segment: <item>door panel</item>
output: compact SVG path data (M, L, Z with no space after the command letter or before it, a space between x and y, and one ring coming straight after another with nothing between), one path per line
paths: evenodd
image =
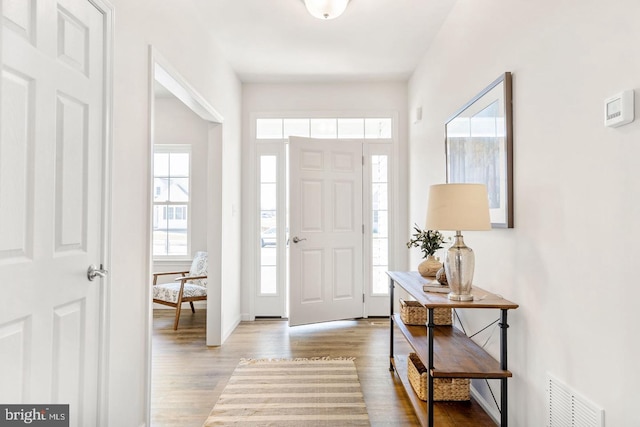
M362 141L336 140L318 140L290 137L290 226L292 239L290 249L290 325L294 325L359 317L363 314L362 290L363 281L362 188ZM297 243L294 237L300 239Z
M104 258L103 225L104 169L104 16L88 0L66 0L39 2L28 0L2 0L2 82L0 89L0 275L11 278L5 290L11 299L0 311L0 403L53 403L70 404L71 426L91 426L97 424L101 294L101 280L89 281L86 272L90 264L100 265Z
M324 228L323 216L324 212L321 208L324 198L324 182L319 180L305 179L300 180L302 203L300 207L302 211L300 218L300 232L322 232Z
M86 350L86 338L83 330L87 314L86 309L86 298L53 308L53 320L52 389L52 400L58 402L65 402L77 408L82 408L82 394L83 378L87 373L82 369L77 369L85 364L83 355Z
M2 103L0 107L1 114L0 118L2 125L0 139L0 261L15 262L25 258L31 258L33 245L33 185L34 163L33 153L34 89L33 80L12 70L2 69ZM2 183L11 183L11 185L2 185Z
M302 280L300 284L301 288L301 296L300 300L302 304L321 303L325 301L322 285L324 281L323 273L324 269L324 250L303 250L301 252L301 274Z
M3 9L2 10L6 28L11 30L29 42L32 42L34 37L34 29L33 18L35 15L35 0L5 0L2 5Z
M30 347L30 319L25 317L4 324L0 326L0 355L2 355L0 367L0 376L5 384L12 384L16 387L13 390L5 387L0 387L0 402L25 401L27 398L27 385L29 381L29 366L27 362L30 358L31 354Z
M86 251L87 232L86 228L87 196L85 189L87 188L87 171L86 156L88 139L86 132L88 127L87 118L88 105L59 92L57 100L56 117L56 156L54 180L56 184L55 195L55 244L56 254L61 256L63 252L78 250Z
M334 199L333 201L333 231L351 233L356 232L354 222L358 219L354 217L355 206L353 205L357 197L356 190L361 192L361 188L357 190L353 188L353 181L348 181L342 182L338 181L334 181L333 190L332 194Z
M357 276L356 270L360 267L354 264L355 260L357 257L353 248L333 248L333 269L334 273L333 282L334 289L333 296L334 300L354 299L356 298L354 286L354 283Z

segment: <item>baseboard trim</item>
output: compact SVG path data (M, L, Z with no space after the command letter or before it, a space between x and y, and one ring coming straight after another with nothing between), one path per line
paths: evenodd
M500 425L501 416L499 411L494 404L487 401L479 392L473 385L473 381L470 389L471 396L478 402L483 409L493 420L497 425Z
M232 334L240 323L242 319L241 320L241 316L238 316L238 317L234 323L233 322L233 326L224 331L222 338L222 343L224 343L228 337Z

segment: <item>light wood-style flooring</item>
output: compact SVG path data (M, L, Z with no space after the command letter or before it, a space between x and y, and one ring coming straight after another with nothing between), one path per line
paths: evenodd
M418 426L419 424L403 388L396 375L389 371L389 319L365 319L324 323L290 328L284 320L261 320L241 323L221 347L206 347L205 342L205 310L198 310L195 314L183 310L178 331L172 330L174 310L154 310L152 365L152 400L151 405L152 427L201 427L241 358L279 358L354 357L365 401L372 426ZM436 426L476 426L495 425L475 402L464 406L461 414L459 402L455 411L449 411L447 402L438 403L435 413ZM396 351L409 347L402 338L396 338Z

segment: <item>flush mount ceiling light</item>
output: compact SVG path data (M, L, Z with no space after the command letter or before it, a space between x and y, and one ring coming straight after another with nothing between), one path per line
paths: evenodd
M349 1L350 0L303 0L307 9L311 15L317 18L325 20L333 19L339 17L345 10Z

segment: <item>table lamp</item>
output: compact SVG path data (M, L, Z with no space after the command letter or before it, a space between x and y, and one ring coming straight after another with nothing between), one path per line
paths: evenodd
M465 245L461 230L491 230L487 190L485 184L438 184L430 187L426 221L426 229L433 230L452 230L456 232L454 242L447 251L444 264L446 277L451 291L448 295L449 300L466 301L473 301L473 296L471 292L475 260L473 250Z

